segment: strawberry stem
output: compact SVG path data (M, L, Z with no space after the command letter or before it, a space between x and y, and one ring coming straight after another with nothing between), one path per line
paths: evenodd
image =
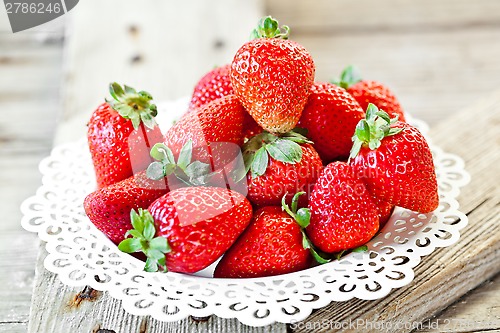
M150 152L151 157L156 160L149 165L146 171L147 177L154 180L159 180L169 175L173 174L180 180L188 186L197 186L206 185L217 172L211 172L211 168L209 164L198 161L192 161L192 153L193 147L192 140L188 140L181 150L176 163L172 150L169 147L162 143L158 143L153 146Z
M300 228L302 233L302 244L304 249L308 249L315 260L320 264L329 263L331 259L326 258L319 254L308 237L305 231L310 222L311 213L309 208L303 208L297 209L298 205L298 200L301 195L305 194L305 192L299 192L294 195L292 199L291 208L286 203L285 199L287 195L286 193L282 199L282 209L286 212L296 221Z
M299 133L300 129L295 129L279 136L277 136L265 131L249 139L242 147L243 158L245 163L246 171L250 171L253 178L263 175L267 168L269 161L269 157L284 163L294 164L300 162L302 158L302 152L301 143L313 143L304 136Z
M382 140L386 137L395 135L403 131L405 127L398 128L390 127L397 122L398 118L397 116L391 119L387 113L377 108L374 104L370 103L367 108L365 119L360 120L356 127L354 136L352 137L353 145L350 152L349 161L356 157L362 147L369 147L369 149L374 150L380 147Z
M250 38L251 40L261 38L277 38L285 40L289 38L289 32L290 28L288 26L284 25L280 28L278 21L271 16L267 16L260 19L257 27L252 32Z
M148 92L142 91L137 92L135 89L126 85L122 88L118 83L114 82L109 85L109 92L113 99L111 100L106 99L107 103L125 119L131 120L134 128L137 130L142 122L145 126L152 129L157 125L154 119L157 114L157 109L156 105L151 103L152 97Z
M132 229L126 232L125 237L132 236L132 238L127 238L118 245L119 250L126 253L132 253L141 252L145 254L147 258L145 265L144 270L148 272L157 272L155 271L167 272L166 261L165 254L169 253L171 249L166 238L160 236L155 238L156 230L154 224L154 220L150 213L147 210L139 209L137 213L133 208L130 213Z

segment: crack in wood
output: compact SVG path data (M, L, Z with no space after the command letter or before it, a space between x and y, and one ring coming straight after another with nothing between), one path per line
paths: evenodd
M490 200L492 199L489 197L485 199L477 205L468 211L465 215L468 216L472 213L478 209Z

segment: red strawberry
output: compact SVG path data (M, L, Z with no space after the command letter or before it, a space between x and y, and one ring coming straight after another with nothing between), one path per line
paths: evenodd
M215 68L206 74L199 80L194 89L189 107L189 110L194 110L214 100L234 93L231 85L230 72L230 65L228 64L223 66Z
M285 196L288 203L296 192L303 191L309 193L323 167L320 157L307 139L299 133L293 131L278 137L267 132L263 132L249 140L242 148L246 166L251 172L247 175L248 191L248 198L254 205L261 206L280 205L282 197ZM301 205L307 205L307 196L302 196Z
M306 230L311 242L322 251L329 253L333 253L356 248L364 244L372 238L379 229L378 211L371 196L362 181L354 176L352 168L346 162L334 162L325 167L318 179L310 196L309 203L311 214L310 223Z
M170 149L161 143L155 144L151 151L151 156L161 162L152 162L147 170L136 174L122 181L100 189L88 195L84 201L84 207L88 217L95 226L117 244L125 238L125 232L131 228L130 219L130 209L146 208L155 200L170 190L188 185L214 185L225 186L225 180L212 174L209 165L197 161L191 162L191 141L183 147L181 155L176 163Z
M364 111L352 96L348 94L345 90L330 83L316 83L312 86L310 95L299 122L298 126L308 129L308 136L315 144L315 148L325 163L328 163L334 160L347 158L352 145L352 136L357 124L365 115Z
M243 136L244 142L246 142L252 137L256 135L261 133L263 130L247 112L245 112L243 123Z
M380 201L379 199L375 198L374 197L374 202L377 208L379 220L380 229L384 226L392 215L393 211L394 211L395 205L392 204L384 201Z
M166 179L156 180L149 179L144 171L112 185L100 189L88 195L84 201L84 209L91 222L112 241L117 244L125 238L125 233L131 228L130 215L131 209L146 208L155 200L169 191Z
M293 129L298 121L308 97L311 86L314 80L315 68L312 57L304 47L295 42L287 40L289 27L284 26L285 32L281 33L278 22L269 16L261 20L258 28L254 30L253 35L255 39L243 45L237 52L231 65L231 80L234 91L245 108L263 129L273 133L284 133Z
M339 81L335 82L338 85L346 89L358 102L365 111L370 102L380 109L388 113L390 117L394 117L398 116L398 120L405 122L405 116L403 108L393 92L385 85L376 81L362 80L357 69L352 66L348 66L342 73Z
M310 267L313 257L307 247L303 245L309 243L303 232L300 224L309 218L308 209L302 208L297 212L297 195L291 209L284 204L285 212L281 207L273 206L264 207L257 210L249 226L222 258L215 269L214 278L242 278L270 276L289 273Z
M431 212L438 207L439 202L436 176L431 152L425 139L418 129L410 125L389 118L388 114L379 110L375 105L370 104L366 112L366 120L362 120L357 126L350 158L350 163L358 175L362 177L372 195L383 201L421 213Z
M182 147L190 140L192 140L193 146L193 159L209 164L216 170L226 165L238 154L240 150L239 146L243 144L243 123L245 112L235 95L229 95L213 101L203 106L196 112L191 112L187 113L172 127L166 132L164 143L171 148L175 155L179 154Z
M148 258L145 270L150 271L155 271L159 268L176 272L193 273L209 266L229 248L248 225L252 216L252 207L246 198L237 192L222 188L198 187L187 187L174 190L154 201L149 208L149 213L143 211L133 216L132 223L134 229L129 232L133 237L120 243L119 249L127 253L143 251Z
M157 113L155 105L150 103L152 96L144 91L136 92L132 87L124 86L125 90L116 83L111 83L110 92L114 100L102 104L94 112L88 124L88 143L96 174L96 178L98 189L130 177L135 173L145 169L151 161L149 154L150 148L157 142L162 142L162 134L154 119Z

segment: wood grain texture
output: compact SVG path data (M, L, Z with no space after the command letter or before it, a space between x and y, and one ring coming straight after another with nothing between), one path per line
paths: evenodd
M433 333L446 331L450 332L464 333L468 332L497 331L500 326L500 274L493 279L487 281L473 291L464 296L457 302L449 307L442 313L440 313L438 318L431 318L423 324L422 329L417 330L418 333Z
M485 98L494 89L500 85L500 44L492 41L500 40L500 1L493 0L479 1L455 0L433 1L393 0L375 3L368 0L356 1L343 0L335 1L324 0L316 1L312 7L309 2L299 1L267 0L267 12L279 18L281 23L291 25L291 38L304 45L312 54L317 67L316 78L320 81L327 81L336 77L347 64L355 64L360 68L365 78L384 82L395 91L404 108L416 116L432 124L453 114L481 98Z
M62 60L62 31L59 24L53 24L43 29L14 35L10 31L7 23L5 11L0 10L0 206L2 213L0 227L0 332L17 333L27 331L34 276L34 269L36 261L39 241L36 235L27 233L20 226L21 213L19 207L23 200L34 193L42 180L38 170L39 161L50 152L58 110L60 77L62 72L60 64Z
M212 316L205 321L197 321L191 318L186 319L179 322L168 323L158 321L149 317L134 316L127 313L121 308L121 302L112 298L106 293L99 293L95 301L82 301L79 306L72 305L72 299L85 288L71 288L64 285L59 281L56 275L49 272L43 266L43 260L47 253L43 243L40 249L40 258L37 265L37 275L35 288L37 297L32 306L28 332L94 332L99 329L108 329L117 333L126 332L171 333L206 332L240 332L244 333L251 332L286 332L286 325L275 325L259 328L254 328L241 324L235 319L228 320Z
M0 332L25 332L31 317L30 332L95 332L106 329L122 332L286 332L285 324L257 329L242 325L235 320L225 320L213 317L201 323L189 319L169 324L126 314L119 303L103 293L92 303L83 301L77 309L69 307L71 300L82 288L69 288L62 285L55 275L45 270L42 263L46 254L43 243L37 260L38 237L21 230L19 204L26 197L33 194L40 181L37 165L40 159L47 155L51 145L60 101L58 92L61 72L61 23L59 19L32 31L12 35L6 24L4 11L0 10L0 204L4 215L0 228ZM499 58L499 2L495 0L468 1L456 0L431 1L389 0L383 2L335 0L315 0L314 6L298 1L266 0L267 11L292 26L292 36L311 50L318 66L318 79L326 80L337 74L346 63L356 62L368 77L379 79L394 88L408 110L434 124L481 97L500 85ZM258 14L250 6L261 2L221 1L216 5L196 4L192 13L186 3L154 0L119 15L112 7L119 1L102 2L87 0L70 13L75 23L68 35L64 83L64 122L56 131L58 143L83 136L85 122L93 108L104 96L107 82L116 80L149 90L159 100L188 95L198 77L214 65L228 61L236 48L246 37ZM498 276L490 283L471 293L440 314L441 310L495 272L498 262L498 190L489 176L498 164L499 92L450 123L444 124L433 132L434 141L447 150L467 158L467 169L473 172L472 183L462 191L461 207L469 213L470 222L458 246L437 251L418 266L416 278L409 287L394 291L387 299L373 302L354 301L333 304L308 318L309 322L326 319L339 321L368 318L373 321L424 320L422 331L445 332L445 320L472 322L477 326L467 330L454 326L452 331L471 332L500 332L498 302ZM178 29L165 29L175 14L184 18L190 29L195 29L201 44L193 45L191 32ZM22 111L24 124L8 121L5 115ZM28 315L35 261L37 263L33 304ZM496 155L485 157L486 142L496 144ZM437 329L425 325L425 318L433 317L442 323ZM222 24L227 15L234 25L248 25L239 31ZM460 137L454 130L458 124L469 129ZM428 294L437 301L429 305L424 302ZM198 28L196 18L212 30ZM132 0L122 1L120 7L130 5ZM442 284L455 275L454 283ZM470 128L470 124L479 118L481 122ZM489 114L493 112L485 121L481 115ZM194 48L195 52L178 52ZM488 136L479 140L484 131Z
M370 33L376 31L385 31L393 33L405 33L409 31L425 32L431 30L448 30L470 28L480 28L500 25L500 14L498 1L492 0L469 1L465 0L443 0L439 1L427 0L414 1L410 0L386 0L376 3L364 0L359 1L341 0L315 0L314 3L298 0L267 0L266 5L266 13L274 15L283 22L292 25L292 32L313 34L364 33Z
M73 16L73 23L70 28L67 51L67 72L65 85L64 112L66 118L77 113L85 112L89 115L97 103L101 102L105 96L108 82L116 81L149 91L158 101L178 98L191 94L194 85L201 75L218 65L228 63L240 45L246 41L255 23L262 14L260 0L219 0L215 6L212 2L202 1L150 0L140 5L134 0L118 1L109 1L89 0L80 2ZM106 37L102 38L104 32Z

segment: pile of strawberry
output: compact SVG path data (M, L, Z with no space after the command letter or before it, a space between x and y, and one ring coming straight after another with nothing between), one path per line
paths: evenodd
M266 17L252 33L252 39L238 50L231 64L214 69L203 77L196 85L188 111L165 134L161 133L155 121L157 110L149 93L113 83L110 87L111 99L99 106L89 122L88 141L96 173L98 189L85 198L84 207L89 219L124 252L131 253L146 261L145 271L170 271L192 273L205 268L224 255L215 270L214 277L258 277L288 273L308 268L316 262L325 263L348 251L362 251L391 215L394 205L422 213L432 212L438 205L437 181L430 150L422 134L414 127L406 123L403 111L394 94L381 83L360 79L353 67L348 67L337 81L330 83L314 82L315 67L312 57L304 47L288 39L288 26L280 27L274 18Z

